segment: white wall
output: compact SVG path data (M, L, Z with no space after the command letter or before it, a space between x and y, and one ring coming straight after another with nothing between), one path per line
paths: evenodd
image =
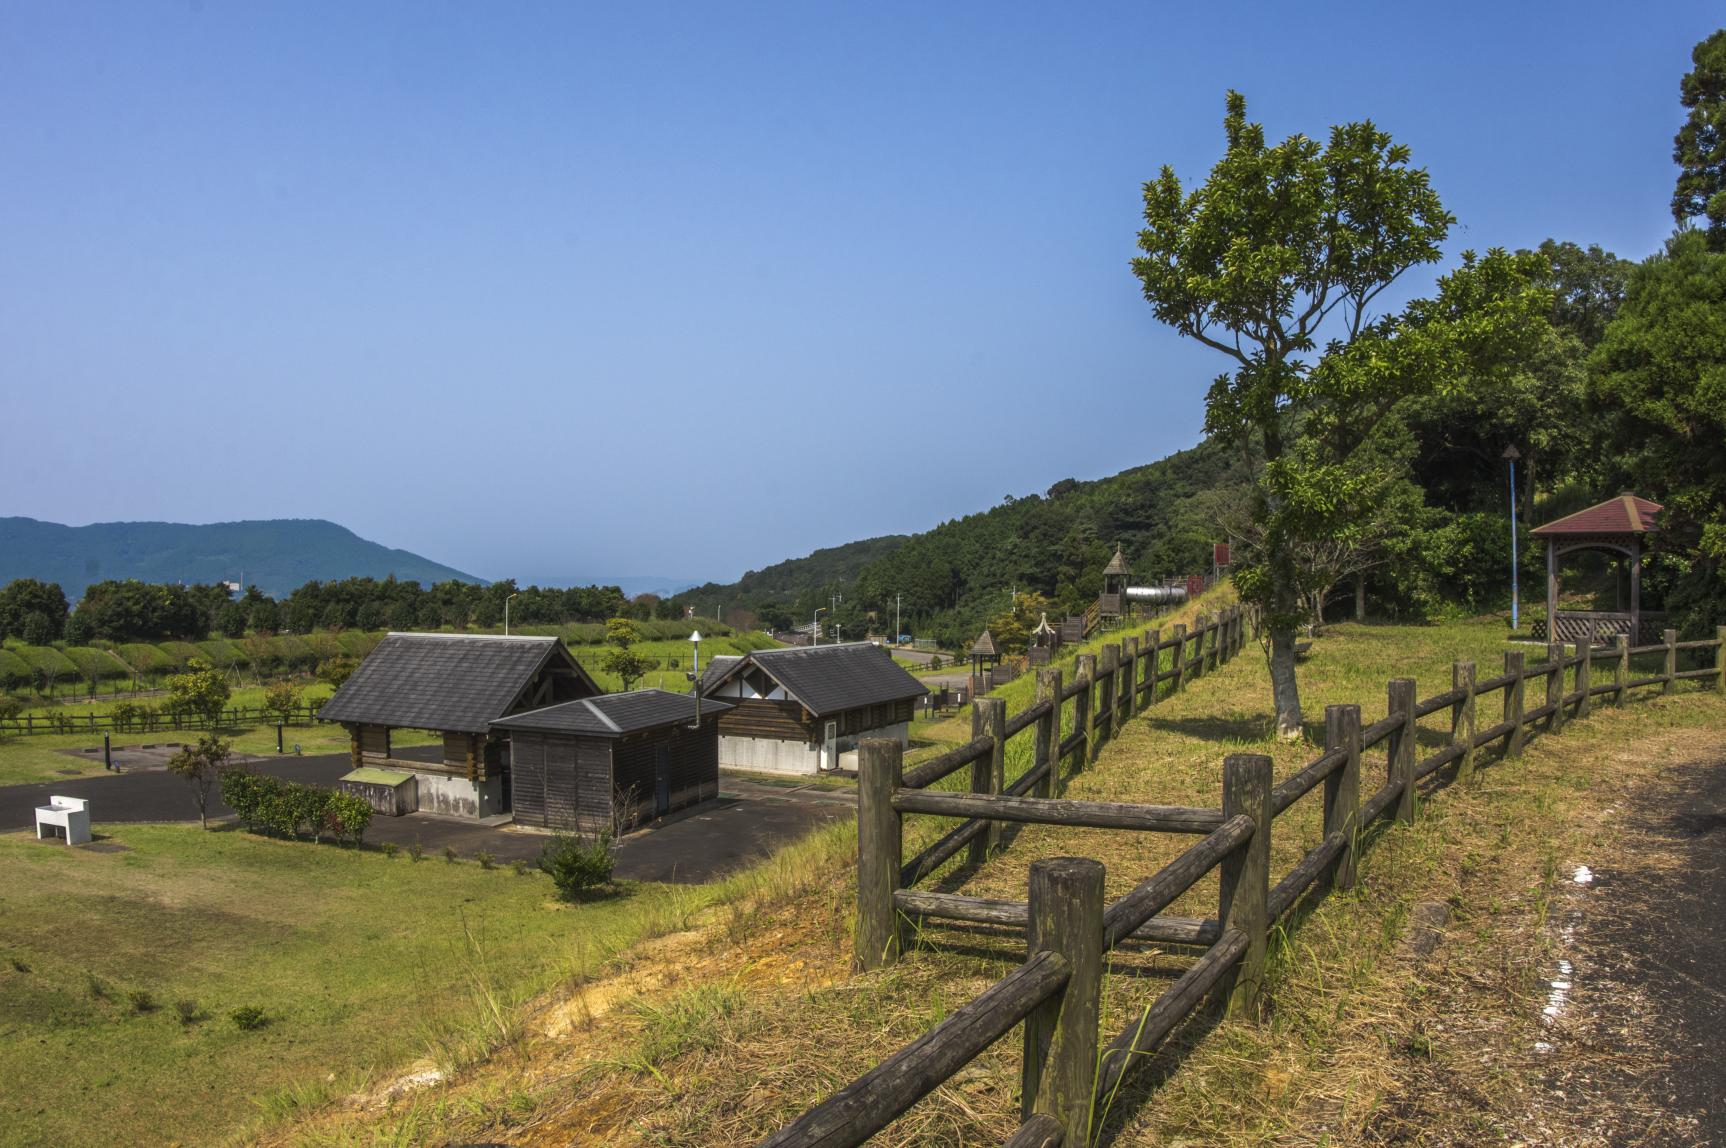
M821 771L822 745L766 738L748 738L722 734L719 741L719 763L721 768L789 774L814 775ZM840 768L855 770L857 766L857 742L863 738L896 739L903 745L908 743L909 724L901 722L856 734L836 738Z
M439 774L417 773L418 811L422 812L474 818L484 818L502 813L502 779L495 777L483 782L472 782L465 778Z

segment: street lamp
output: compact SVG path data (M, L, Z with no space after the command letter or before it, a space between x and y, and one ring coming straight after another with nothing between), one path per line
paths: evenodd
M504 636L508 636L510 631L509 614L509 603L514 597L518 596L519 592L512 593L506 597L504 609Z
M819 607L815 609L812 621L812 646L819 646L819 615L824 612L827 612L828 608L823 607Z
M692 645L692 665L691 678L695 704L695 716L693 728L699 729L701 718L700 704L701 700L699 650L701 636L698 630L692 632L689 638Z
M1519 622L1518 551L1517 524L1517 509L1515 463L1520 457L1520 453L1514 445L1508 445L1501 455L1509 463L1509 499L1512 560L1512 631L1518 630ZM1551 623L1550 619L1548 625L1550 631Z

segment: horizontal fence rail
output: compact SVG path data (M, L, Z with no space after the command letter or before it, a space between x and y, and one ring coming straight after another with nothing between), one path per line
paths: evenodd
M130 732L143 733L206 729L256 724L313 724L317 718L318 706L298 705L284 711L255 707L224 708L214 722L203 716L187 712L168 712L149 710L140 713L116 715L106 713L30 715L0 720L0 735L20 735L27 736L92 732Z
M899 960L905 934L931 918L1024 930L1027 961L936 1027L762 1143L775 1146L860 1145L1023 1021L1022 1121L1008 1145L1086 1145L1126 1079L1209 997L1234 1014L1255 1004L1262 988L1269 931L1314 887L1352 888L1364 830L1388 815L1403 823L1415 821L1421 781L1453 765L1457 782L1469 780L1481 749L1502 741L1502 760L1515 759L1528 739L1588 715L1595 697L1622 705L1629 690L1696 680L1726 693L1726 626L1711 640L1679 643L1669 629L1659 645L1631 647L1620 634L1611 645L1552 646L1540 662L1509 650L1502 675L1480 681L1473 662L1455 662L1449 691L1418 701L1413 678L1388 683L1386 717L1363 727L1359 705L1328 706L1323 753L1274 786L1269 756L1227 756L1219 809L1072 801L1051 796L1064 777L1083 768L1128 711L1153 704L1164 681L1177 688L1228 660L1260 625L1250 610L1235 608L1162 640L1157 633L1077 659L1077 679L1067 686L1058 671L1039 671L1037 703L1010 721L998 699L977 699L972 742L907 772L898 741L864 741L860 751L857 965L872 970ZM978 861L1000 846L990 833L1003 821L1204 835L1113 904L1102 905L1103 865L1091 859L1055 858L1032 863L1028 901L978 898L911 888L969 846ZM1193 964L1106 1046L1097 1031L1103 954L1133 940L1201 949ZM1268 869L1274 820L1315 791L1322 794L1324 837L1273 884ZM964 819L908 863L902 862L903 819L910 814ZM1160 915L1213 871L1220 873L1217 917L1203 920ZM1037 732L1032 764L1010 787L1001 781L1005 742L1027 729ZM1451 718L1447 743L1417 760L1418 719L1443 714ZM927 785L972 764L971 793L929 792ZM1383 783L1363 794L1362 765L1367 750L1383 756ZM1481 729L1476 714L1481 694L1497 695L1503 720ZM1663 673L1631 679L1631 657L1662 654ZM1677 654L1712 651L1713 666L1678 670ZM1546 700L1531 708L1525 703L1528 681L1544 681Z

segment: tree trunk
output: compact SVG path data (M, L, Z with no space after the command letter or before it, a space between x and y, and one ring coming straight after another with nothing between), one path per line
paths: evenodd
M1356 623L1364 623L1366 619L1366 591L1364 574L1356 578L1355 587L1355 602L1354 615Z
M1270 632L1271 644L1269 664L1278 736L1288 740L1301 735L1301 710L1295 673L1295 650L1296 632L1293 626L1273 625Z

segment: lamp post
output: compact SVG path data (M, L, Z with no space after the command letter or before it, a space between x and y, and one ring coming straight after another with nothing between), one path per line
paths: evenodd
M901 606L901 594L895 594L895 632L893 638L893 644L898 644L903 633L900 616Z
M814 612L812 620L812 646L819 646L819 617L821 613L826 612L828 608L818 607Z
M699 729L701 720L700 707L701 698L700 679L699 646L701 636L698 630L692 632L689 639L692 645L692 667L691 678L695 704L695 713L694 728Z
M1518 545L1517 526L1516 469L1515 464L1520 457L1520 453L1514 445L1508 445L1502 455L1509 465L1509 500L1512 561L1512 626L1513 632L1519 628ZM1549 632L1552 621L1548 620Z
M504 636L508 636L510 631L509 615L510 605L510 601L520 593L512 593L506 597L504 609Z

